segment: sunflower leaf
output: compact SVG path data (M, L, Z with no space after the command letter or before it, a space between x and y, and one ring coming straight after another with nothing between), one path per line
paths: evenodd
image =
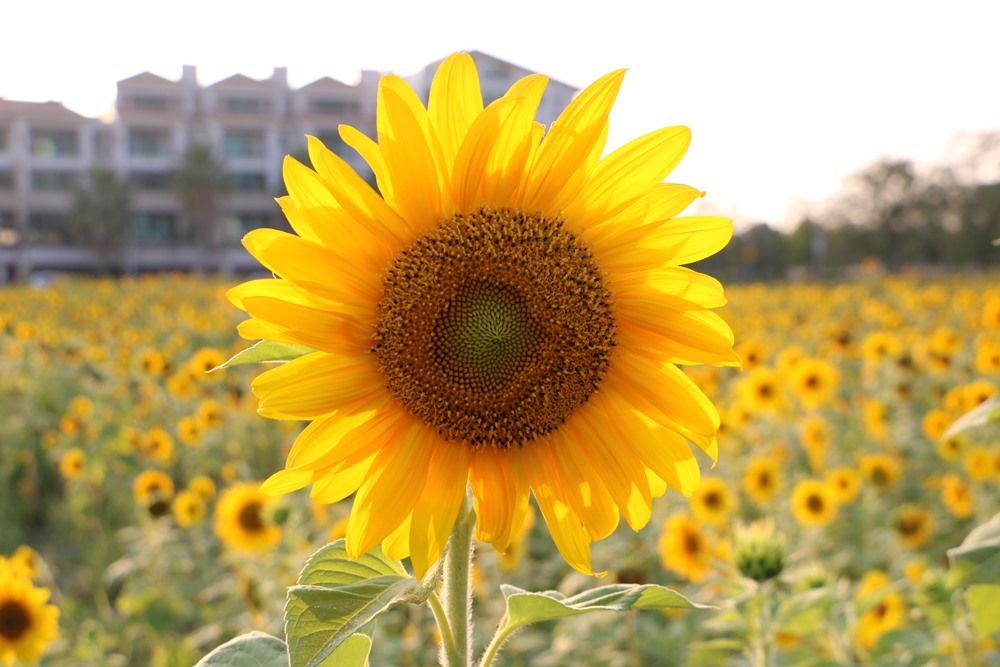
M969 586L975 584L1000 584L1000 513L972 530L960 546L948 550L947 554L951 567L948 583L953 587Z
M400 563L389 558L376 549L355 559L348 558L342 539L320 549L310 558L299 577L298 585L289 589L285 612L285 623L291 667L324 667L328 665L364 665L371 646L372 622L384 611L403 602L421 602L428 594L417 581L408 575Z
M947 440L963 431L989 423L1000 423L1000 394L990 398L982 403L977 407L958 418L945 432L942 437L942 440Z
M969 587L966 596L966 600L972 615L972 624L978 634L984 638L1000 630L1000 585L987 585L982 584Z
M277 638L262 632L254 631L237 637L217 647L198 662L194 667L288 667L288 653L285 643Z
M208 372L212 372L233 366L253 363L274 362L287 362L317 350L307 346L267 340L262 340L250 347L239 352L224 363Z
M669 588L651 584L642 585L620 584L598 587L570 597L566 597L555 591L537 593L525 591L516 587L504 584L500 588L507 601L506 626L510 629L537 622L574 616L595 611L624 611L644 609L689 608L710 608L692 602Z

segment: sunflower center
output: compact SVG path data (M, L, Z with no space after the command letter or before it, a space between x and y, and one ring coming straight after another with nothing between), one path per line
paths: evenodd
M259 502L249 502L240 509L237 520L239 524L245 531L250 533L259 532L264 528L264 523L262 515L262 508Z
M27 609L21 602L8 600L0 603L0 636L9 641L17 640L28 630L31 624L31 617Z
M825 509L825 504L822 498L817 495L809 495L806 501L806 506L811 513L818 514L822 513Z
M477 211L448 218L397 255L384 273L384 296L380 302L372 349L390 392L413 414L436 429L446 439L506 449L553 432L595 392L606 372L615 340L615 319L607 282L586 244L562 226L562 220L485 207Z

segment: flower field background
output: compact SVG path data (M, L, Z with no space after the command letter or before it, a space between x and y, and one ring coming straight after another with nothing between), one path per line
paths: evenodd
M947 552L1000 507L1000 433L987 427L942 439L949 424L998 392L1000 380L1000 288L997 274L887 277L871 266L864 278L847 283L731 286L723 315L735 331L743 370L697 367L689 372L722 412L719 465L703 460L703 485L689 500L672 493L655 504L651 526L637 535L625 526L594 548L594 565L613 581L666 584L714 610L589 615L535 626L514 637L502 665L562 665L785 664L984 665L1000 663L995 626L970 610L990 606L1000 619L1000 597L983 600L949 584ZM276 499L256 495L255 484L280 468L301 424L260 419L249 385L259 368L243 366L207 373L247 345L234 334L240 315L222 296L230 284L180 275L126 280L66 279L40 289L16 286L0 289L0 554L23 567L59 610L59 637L45 646L45 665L192 665L213 647L253 628L281 636L285 593L311 552L343 534L350 501L329 506L312 503L306 490ZM500 620L499 581L533 590L556 589L569 594L590 588L594 580L575 572L559 557L547 533L529 527L507 555L481 544L475 572L479 607ZM380 622L372 665L435 665L432 617L423 607L400 607Z

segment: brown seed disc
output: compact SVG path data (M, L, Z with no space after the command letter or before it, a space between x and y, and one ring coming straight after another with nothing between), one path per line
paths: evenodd
M410 412L437 430L445 439L507 449L553 432L596 391L607 368L615 339L615 318L607 282L586 244L564 228L560 220L501 209L484 208L470 214L452 216L399 253L386 270L372 349L389 390Z

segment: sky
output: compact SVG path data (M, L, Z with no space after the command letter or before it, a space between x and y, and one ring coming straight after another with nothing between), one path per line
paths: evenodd
M732 216L739 228L761 220L788 228L810 212L820 210L844 188L844 178L885 157L907 158L926 166L943 160L956 134L1000 129L1000 94L996 40L1000 3L992 0L730 1L617 0L613 2L513 0L486 3L469 0L240 1L41 0L3 3L0 48L0 96L13 100L60 101L85 116L105 115L113 106L116 81L147 70L177 80L184 64L197 65L200 83L207 85L236 73L266 79L275 66L287 66L290 83L298 87L326 75L351 83L363 68L409 75L454 51L479 50L581 88L612 69L630 68L611 117L608 150L666 125L689 125L694 136L687 156L668 179L708 191L700 209Z

